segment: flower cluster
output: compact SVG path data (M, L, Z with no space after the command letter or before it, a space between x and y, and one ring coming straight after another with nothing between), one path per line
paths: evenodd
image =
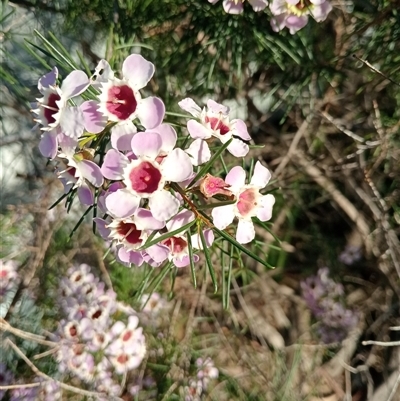
M136 53L125 58L119 79L106 60L101 60L92 77L88 78L83 71L73 71L58 85L58 72L57 67L39 79L38 88L44 97L38 98L33 111L43 133L39 147L43 155L56 161L56 173L63 184L69 208L76 197L84 205L96 210L95 222L99 233L107 242L112 244L118 260L124 264L141 266L144 262L154 267L168 262L182 268L200 260L198 252L211 246L214 240L213 227L224 230L237 218L239 223L235 239L242 244L251 242L255 236L252 217L265 221L271 219L274 196L259 193L267 184L271 176L267 168L257 162L250 184L245 183L245 170L241 167L233 167L224 180L209 173L212 167L212 149L209 145L216 141L234 157L241 158L248 154L250 137L245 122L232 116L228 107L211 100L202 108L189 98L181 100L178 105L191 115L186 124L188 136L180 138L172 125L164 122L165 108L161 99L152 96L144 97L141 91L153 76L155 69L153 64ZM198 211L214 196L224 203L209 202L208 213ZM206 171L202 176L198 174L206 164Z
M138 318L132 308L117 303L115 291L110 290L106 291L104 283L94 276L88 265L83 264L79 266L70 268L66 277L62 278L60 285L60 306L65 319L61 320L56 336L59 343L57 358L59 372L72 374L87 383L91 383L96 391L111 395L119 395L122 390L117 376L138 368L146 353L145 339L141 327L138 327ZM128 314L126 322L114 319L118 311L119 317L122 313Z
M269 9L272 15L271 22L272 29L277 32L287 27L292 35L306 25L310 15L318 22L324 21L332 10L332 6L328 0L272 0L269 4ZM233 14L239 14L243 12L243 6L244 0L223 0L223 7L226 13ZM263 11L268 6L268 1L264 0L248 0L255 12ZM208 0L210 3L214 4L219 0Z
M195 377L189 378L188 385L183 388L183 395L185 401L199 401L204 398L202 397L206 392L208 387L211 380L218 378L219 374L218 369L214 365L213 361L209 358L204 359L198 358L195 363L197 372Z
M316 276L312 276L301 282L302 293L307 305L319 323L318 328L318 332L323 342L328 343L342 341L350 330L357 324L358 319L356 314L351 310L346 308L344 300L344 289L342 285L329 278L329 268L320 268Z

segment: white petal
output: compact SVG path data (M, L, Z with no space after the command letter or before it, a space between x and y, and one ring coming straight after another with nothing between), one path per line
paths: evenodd
M231 224L234 218L234 205L225 205L227 206L215 207L212 211L213 222L216 227L221 230L226 228L229 224Z
M182 149L176 148L165 158L161 165L164 177L168 181L176 182L180 182L185 180L190 177L193 172L193 167L190 158Z
M89 79L84 71L76 70L70 73L64 80L61 87L62 94L62 98L67 99L77 96L85 91L88 87L90 83Z
M197 139L192 142L192 144L184 151L187 153L191 156L191 161L194 166L197 166L205 163L210 160L211 157L211 153L208 145L207 142L201 139Z
M201 114L201 108L190 98L186 98L181 101L177 104L185 111L186 111L192 115L197 118L199 118Z
M250 184L256 186L260 188L264 188L268 183L271 177L271 174L269 170L265 167L258 161L257 161L252 178Z
M241 244L246 244L250 242L254 239L255 235L255 231L253 223L251 220L246 220L240 219L238 225L236 236L236 240Z
M158 220L162 221L167 220L174 216L178 211L180 203L177 198L167 191L163 190L156 192L149 200L149 206L154 217Z
M245 184L246 173L245 172L243 168L239 166L234 166L227 175L225 179L225 182L231 186L230 190L235 193L237 193Z
M127 190L122 189L108 195L105 202L106 206L108 210L112 215L116 217L123 218L128 217L134 214L138 208L140 203L140 198L135 196Z

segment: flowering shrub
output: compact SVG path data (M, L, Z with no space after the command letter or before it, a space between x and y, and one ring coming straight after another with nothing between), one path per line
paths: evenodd
M70 374L91 385L98 392L117 396L122 392L120 375L138 368L146 353L145 339L142 330L138 325L139 320L134 310L117 302L115 292L111 290L106 291L104 283L94 276L89 266L83 264L69 268L66 276L61 279L59 301L62 313L65 317L60 322L55 338L59 345L56 357L58 364L58 369L61 374ZM124 313L126 317L126 322L120 320Z
M205 252L208 265L213 270L208 255L216 234L266 265L267 263L240 245L250 243L255 237L252 217L264 222L272 218L274 195L261 193L271 177L269 170L259 162L255 163L254 174L249 184L245 184L245 170L239 166L233 167L224 179L213 174L221 172L214 164L223 158L225 149L231 155L229 160L247 155L251 138L244 121L231 117L229 108L210 99L202 110L190 97L180 101L179 106L194 117L185 124L189 135L179 135L171 124L164 122L165 108L161 99L153 96L144 97L141 92L154 74L155 66L140 55L132 54L123 61L121 79L117 77L106 60L101 60L90 80L83 71L72 71L59 87L57 82L58 72L57 67L39 79L38 88L43 95L33 110L43 133L39 148L44 156L55 161L57 174L63 184L68 207L72 205L76 194L81 204L95 211L93 219L102 238L111 244L118 260L124 264L140 266L145 263L155 267L165 264L179 267L192 266L201 259L198 253ZM221 230L229 229L235 217L239 220L235 241L231 235ZM73 99L75 105L69 105L68 99Z
M343 286L329 278L329 268L320 268L316 276L312 276L301 282L302 293L307 305L318 322L318 332L323 342L328 343L342 341L350 330L357 324L358 319L356 314L351 310L346 308L345 303Z

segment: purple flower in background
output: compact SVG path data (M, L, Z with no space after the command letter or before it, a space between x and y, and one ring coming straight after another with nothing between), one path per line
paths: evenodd
M244 0L223 0L223 7L226 13L233 14L239 14L243 12L243 6ZM256 12L261 11L266 8L267 4L268 4L267 0L248 0L251 5ZM211 3L214 4L218 2L218 0L207 0Z
M329 278L329 269L325 267L318 270L317 275L309 277L300 283L303 297L312 313L319 323L318 328L318 332L323 342L328 343L342 341L350 330L357 324L358 319L356 314L345 306L344 289L342 285Z
M308 16L310 15L318 22L324 21L332 9L332 6L328 0L273 0L269 7L274 17L271 20L272 29L277 32L287 27L292 35L295 33L306 25L308 21Z

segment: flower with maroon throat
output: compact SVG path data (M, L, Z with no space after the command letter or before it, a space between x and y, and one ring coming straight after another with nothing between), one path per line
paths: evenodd
M165 114L165 107L161 99L153 97L142 98L140 90L144 88L153 76L155 69L153 64L137 54L132 54L125 59L122 66L122 79L115 77L114 73L111 69L107 61L101 60L92 81L92 85L99 88L100 92L98 105L92 102L84 104L84 112L87 130L96 133L101 131L105 126L106 122L104 116L110 121L118 124L110 130L113 132L115 130L119 136L122 124L122 131L126 134L132 134L136 133L136 128L132 121L138 119L142 125L147 129L154 128L161 124ZM103 74L100 74L100 70L103 70Z
M255 238L255 230L253 225L252 218L256 216L260 221L266 221L270 219L272 215L272 208L275 201L274 195L269 194L263 195L258 191L265 187L271 178L271 175L268 169L257 162L255 167L253 176L249 184L245 184L246 173L242 167L238 166L232 168L226 177L225 182L229 184L231 192L236 196L236 202L233 204L213 208L212 215L214 224L217 228L222 230L232 223L235 216L239 221L236 236L237 241L242 244L250 243Z
M206 140L213 137L218 138L223 144L233 139L227 148L230 153L236 157L242 157L246 156L249 150L249 146L244 141L249 141L251 138L247 130L246 124L241 119L235 119L231 120L229 117L230 108L212 100L208 100L207 105L203 110L190 98L186 98L178 103L181 108L196 117L198 121L193 119L188 121L187 126L188 131L192 138Z
M139 207L141 199L148 199L148 205L154 218L161 221L167 220L177 213L180 203L175 196L164 188L168 182L180 183L190 177L193 172L193 167L189 156L182 150L178 148L171 150L164 158L162 154L163 140L157 132L140 132L134 136L131 142L132 151L137 156L137 160L130 160L123 154L115 150L108 151L102 167L103 174L109 174L108 177L121 178L126 187L108 195L105 202L108 210L117 218L125 218L133 215Z
M37 103L33 105L32 112L37 115L36 121L41 125L41 130L44 131L39 146L39 148L43 156L51 158L56 157L58 146L62 143L65 147L72 148L76 145L78 137L83 133L84 127L84 121L83 114L79 107L69 106L68 100L79 95L85 91L90 83L89 79L83 71L76 70L71 72L63 81L61 87L58 87L56 83L58 76L58 70L55 66L52 71L40 78L38 82L38 89L44 97L37 99Z

